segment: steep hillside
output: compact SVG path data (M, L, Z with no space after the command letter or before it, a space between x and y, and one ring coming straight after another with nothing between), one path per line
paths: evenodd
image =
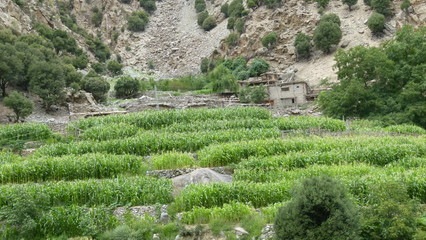
M298 0L287 0L279 7L269 9L263 6L250 11L246 18L245 31L239 38L237 46L229 48L224 40L230 33L226 26L228 21L220 11L220 7L228 0L207 1L207 9L219 23L213 30L206 32L197 25L197 17L193 0L169 0L157 1L157 10L152 13L146 31L135 33L127 30L127 18L133 11L142 10L137 0L127 5L115 0L98 0L46 1L30 0L20 7L12 0L2 0L0 4L0 24L24 33L32 32L32 25L35 21L47 24L53 28L63 29L72 32L64 22L64 15L71 19L87 33L99 37L108 44L113 52L120 55L125 65L139 71L154 71L157 78L163 78L198 73L201 59L209 56L217 49L220 56L227 57L242 56L248 58L259 57L267 60L275 71L282 71L291 66L299 70L297 75L300 79L308 81L313 85L318 85L322 78L336 79L332 68L334 64L332 55L325 55L316 50L309 61L297 62L293 45L296 34L300 32L312 34L320 17L316 3L309 3ZM347 6L336 0L331 2L324 13L337 13L342 20L343 37L342 41L348 48L358 45L374 46L391 37L396 29L407 23L418 25L424 24L426 19L426 2L419 0L413 1L408 15L399 9L402 1L393 1L395 16L388 20L385 36L379 38L372 36L365 23L373 11L360 0L350 12ZM278 36L278 46L269 51L261 45L261 38L270 32L276 32ZM94 8L100 9L101 21L97 27L93 23ZM74 34L80 46L87 49L85 40L81 33L76 33L74 28Z

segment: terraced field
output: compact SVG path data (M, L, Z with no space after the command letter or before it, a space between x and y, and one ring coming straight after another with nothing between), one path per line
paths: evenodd
M69 124L67 137L61 137L51 132L42 125L29 124L0 126L0 146L8 150L11 142L38 141L44 143L31 156L21 157L5 150L0 154L0 218L3 224L0 228L2 239L14 239L18 236L27 239L40 239L62 235L68 237L83 236L104 239L119 228L142 229L138 224L154 227L139 234L150 240L155 233L162 239L175 239L176 235L185 236L182 226L212 223L219 218L236 224L248 216L259 215L265 224L272 222L279 207L285 205L290 198L290 190L306 177L328 175L343 182L358 206L368 206L371 202L371 193L378 185L395 182L406 188L410 197L426 205L426 130L408 125L383 127L373 122L357 121L350 123L323 117L293 117L281 118L273 117L268 110L259 108L229 108L224 109L196 109L172 111L148 111L140 113L83 119ZM227 167L233 174L233 182L189 185L178 196L173 196L173 187L170 179L147 176L147 171L189 167ZM115 207L169 204L170 223L157 223L149 217L142 220L123 221L113 214ZM26 211L24 219L32 220L24 226L6 216L15 214L19 216L19 210ZM261 232L253 230L250 236L258 236ZM20 203L26 206L23 210L18 208Z

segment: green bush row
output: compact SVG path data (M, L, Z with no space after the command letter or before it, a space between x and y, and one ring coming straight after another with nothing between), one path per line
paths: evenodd
M276 129L249 129L229 130L200 132L178 133L173 133L153 131L149 131L143 132L138 136L130 138L98 142L88 141L75 142L67 144L61 143L43 146L36 151L35 156L58 156L74 154L97 153L122 154L130 154L144 156L154 153L158 153L168 151L174 151L193 152L211 144L234 141L245 139L258 139L275 138L281 136L281 132Z
M54 158L50 157L45 157L37 159L31 159L25 161L0 165L0 183L14 183L37 182L56 180L69 180L95 178L105 178L116 177L121 174L138 174L149 168L140 157L127 155L86 154L88 155L72 155Z
M159 203L164 204L172 201L172 188L171 181L167 179L160 179L142 176L143 177L130 177L124 178L122 177L111 179L98 180L94 179L73 181L47 182L43 184L25 184L19 185L9 184L0 186L0 206L6 205L10 201L11 196L15 196L19 193L25 193L31 196L36 196L40 194L46 195L50 205L85 205L89 206L102 205L117 205L121 206L132 205L146 205Z

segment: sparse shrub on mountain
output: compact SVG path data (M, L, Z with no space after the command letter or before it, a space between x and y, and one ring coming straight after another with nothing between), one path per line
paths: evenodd
M320 22L320 23L325 22L329 22L334 23L340 26L341 25L341 21L338 15L337 15L333 13L329 13L331 14L326 14L321 17Z
M156 5L155 0L140 0L140 6L144 8L144 10L145 10L150 13L154 12L156 9Z
M101 10L97 7L93 7L95 8L92 8L92 14L91 21L92 23L95 27L99 27L102 23L103 14Z
M202 11L204 12L199 13L197 17L197 21L198 25L202 27L203 24L205 19L209 18L207 17L209 16L207 11Z
M336 23L328 22L320 22L320 23L315 30L314 33L313 39L316 47L326 53L330 53L331 47L333 45L335 45L339 43L342 37L342 32L340 28Z
M352 6L356 4L357 4L358 0L342 0L343 3L347 5L348 5L349 11L353 10L352 9Z
M212 16L208 16L203 22L202 28L206 31L209 31L215 27L216 27L217 23L216 24L216 19Z
M138 12L133 12L128 18L128 30L136 32L144 31L149 19L149 15L146 12L142 11L136 11Z
M386 16L391 14L391 4L390 0L371 0L371 7L378 13L382 14Z
M384 30L386 21L385 16L379 13L373 13L375 14L371 15L367 22L367 25L371 31L375 34L381 33Z
M277 39L278 37L276 33L274 32L270 32L272 33L269 33L262 38L262 45L267 48L270 49L272 49L277 43Z
M128 76L124 76L120 78L119 78L116 83L114 87L116 94L117 97L130 97L138 93L141 87L140 80Z
M237 33L233 32L234 33L230 33L226 39L226 42L229 47L232 47L237 45L238 43L238 39L239 37Z
M329 3L331 1L329 0L315 0L319 5L321 8L325 9Z
M114 61L109 61L107 65L107 68L109 72L113 75L118 75L122 73L122 71L123 65L117 61L113 60Z
M228 12L229 8L229 4L227 3L223 4L221 7L221 11L225 16L225 18L229 17L229 10Z
M197 13L202 12L206 10L206 5L205 0L195 0L195 8Z
M294 46L296 50L297 58L300 59L305 59L309 58L311 50L311 40L309 36L305 34L301 33L298 33L295 40Z

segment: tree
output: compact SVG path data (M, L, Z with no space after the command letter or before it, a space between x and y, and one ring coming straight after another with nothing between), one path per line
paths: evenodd
M348 196L344 186L335 180L328 177L313 177L304 180L300 185L292 191L292 200L285 206L279 209L275 222L275 229L276 235L278 240L291 239L318 240L352 240L358 238L359 220L358 210L354 204Z
M297 57L298 59L302 59L305 58L305 59L309 58L311 50L311 40L309 36L302 33L298 33L295 40L294 46L296 50Z
M6 88L11 84L17 81L23 69L23 65L20 59L16 50L12 45L8 43L4 44L0 43L0 88L2 92L2 96L5 97L6 95Z
M408 10L411 5L411 4L410 0L404 0L400 7L402 11L403 10L406 14L409 14L409 11Z
M238 84L235 77L228 68L227 68L222 64L218 66L215 69L209 73L208 78L209 80L212 84L212 89L213 91L219 93L228 92L237 92L238 88Z
M356 4L358 1L359 0L342 0L343 3L348 5L349 9L350 12L352 10L352 6Z
M122 73L122 71L123 65L118 62L114 60L113 61L109 61L107 65L107 67L108 71L114 75L118 75Z
M43 105L47 111L51 105L61 103L64 98L63 90L65 86L64 74L63 69L61 65L50 62L38 62L31 65L28 73L30 77L29 87L30 91L38 95L43 101Z
M326 14L321 17L320 22L320 23L325 22L329 22L334 23L340 26L341 25L341 21L338 15L337 15L333 13L329 13L331 14Z
M378 13L382 14L386 16L391 14L391 5L390 0L371 0L371 5L372 9L373 9Z
M83 89L88 92L92 93L92 94L96 101L102 102L106 101L107 97L106 95L110 89L110 85L104 78L100 77L86 77L86 79L84 79Z
M195 8L197 13L202 12L205 10L206 10L206 5L205 0L195 0Z
M255 77L259 76L263 73L267 72L269 68L269 64L265 61L261 59L257 59L257 58L252 61L252 62L249 69L250 75L251 77Z
M215 18L212 16L208 16L204 21L202 25L202 27L205 31L209 31L215 27L216 27L217 24Z
M128 30L131 31L137 32L144 31L149 19L149 15L144 11L135 11L137 12L133 12L128 18Z
M140 91L141 85L139 80L128 76L124 76L120 78L119 78L116 83L114 87L116 94L117 97L129 97L134 95Z
M367 22L367 25L372 32L372 33L377 34L383 32L383 31L385 27L385 23L386 21L385 16L379 13L373 13L375 14L371 15Z
M156 6L155 0L140 0L140 6L144 8L147 11L151 13L152 12L156 10L157 9Z
M342 37L342 32L340 28L337 24L329 22L321 22L317 27L314 32L314 34L313 39L316 46L318 48L324 52L329 53L332 45L335 45L339 43Z
M271 49L275 46L277 42L277 38L278 38L276 33L274 32L270 32L272 33L269 33L262 38L262 45L267 48L270 49Z
M33 105L32 101L15 91L11 92L8 97L4 98L4 105L9 108L12 109L15 114L16 117L15 122L19 122L20 118L24 118L30 115L33 111L34 106Z

